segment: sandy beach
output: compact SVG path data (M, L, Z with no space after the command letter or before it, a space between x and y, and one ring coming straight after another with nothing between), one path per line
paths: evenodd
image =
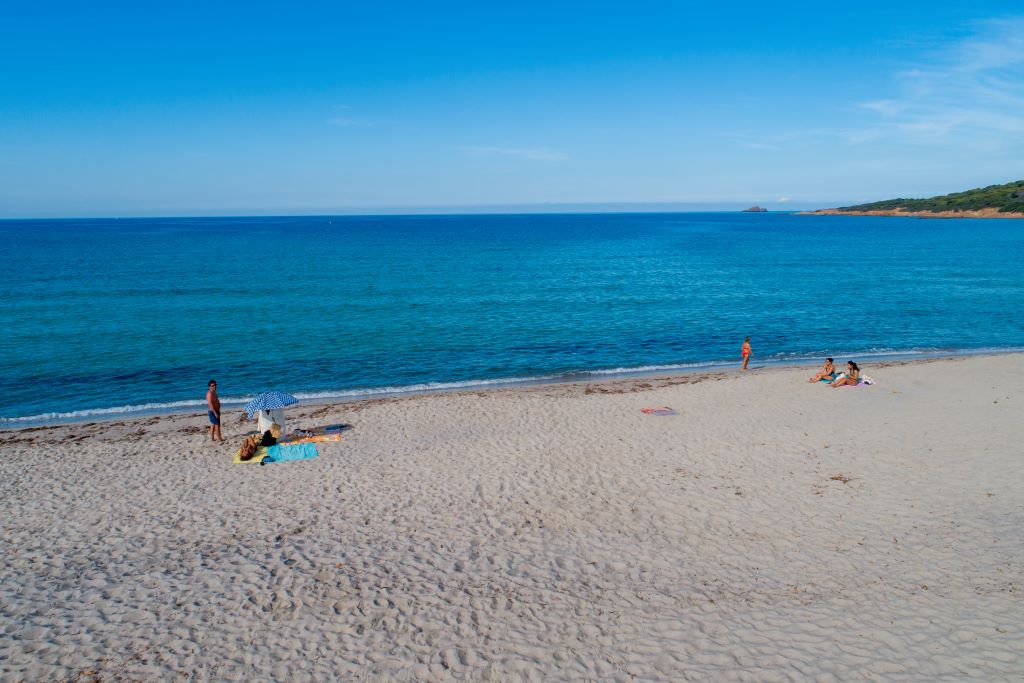
M205 413L0 432L0 491L6 506L0 542L5 571L0 589L0 681L438 680L1003 681L1024 679L1024 355L1000 355L863 366L875 386L837 389L807 383L811 368L786 368L430 395L289 410L290 426L351 425L340 442L321 444L318 459L264 466L231 464L231 455L249 428L240 411L225 414L225 444L209 444ZM641 408L671 406L678 416L646 416Z

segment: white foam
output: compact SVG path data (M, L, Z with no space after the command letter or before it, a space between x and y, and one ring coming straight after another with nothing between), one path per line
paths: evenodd
M335 391L316 392L310 393L306 392L293 394L297 399L304 400L321 401L327 399L362 397L381 395L419 393L490 386L506 386L535 383L561 379L565 375L541 375L539 376L515 377L447 382L431 382L412 385L391 386Z
M165 403L153 403L115 407L87 409L67 412L52 412L23 417L0 418L0 424L41 421L78 420L83 418L115 415L151 411L164 411L205 405L205 401L176 401Z
M736 365L735 359L704 362L652 365L590 370L532 376L426 383L317 392L300 392L292 394L300 400L317 403L392 395L400 395L488 387L513 386L585 379L589 377L603 377L701 370L710 370ZM144 414L163 414L203 408L207 405L204 400L185 400L179 401L87 409L65 412L51 412L21 417L0 417L0 426L26 426L32 424L81 421L93 418L135 417ZM1024 347L985 348L962 350L932 348L928 349L908 349L874 348L851 352L837 351L825 351L809 354L775 354L762 357L762 362L774 365L786 363L816 362L825 356L866 359L895 357L918 358L1024 352ZM222 406L236 409L251 400L253 396L221 397Z
M0 417L0 424L9 424L33 422L66 421L78 421L92 417L111 417L133 415L144 413L176 412L189 408L206 407L206 402L202 400L184 400L179 401L87 409L65 412L52 412L22 417ZM241 399L233 398L222 399L222 405L227 406L234 406L241 405L249 401L253 397L246 397Z
M577 373L581 375L612 375L653 372L720 367L729 364L729 361L708 361L710 362L654 365L648 365L632 367L620 367L616 368L585 371Z

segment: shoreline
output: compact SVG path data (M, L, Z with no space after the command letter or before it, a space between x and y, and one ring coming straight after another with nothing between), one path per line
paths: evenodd
M0 497L10 502L0 540L6 574L0 586L0 612L8 625L0 640L0 678L15 680L766 680L1017 680L1024 672L1019 646L1024 633L1019 567L1024 566L1024 462L1020 457L1024 371L1017 354L882 361L863 368L876 385L835 389L807 382L809 367L789 367L443 393L289 409L290 425L348 425L340 441L317 444L317 458L255 467L231 464L231 454L253 424L226 414L223 444L210 444L203 414L35 428L0 435ZM662 405L675 409L669 417L643 413Z
M571 393L578 389L584 394L601 393L635 393L659 383L663 387L758 374L771 374L820 366L820 360L796 362L780 361L775 363L757 364L755 355L755 364L744 374L735 363L668 372L663 370L627 372L622 375L573 377L515 381L454 388L429 389L317 400L304 400L286 410L289 420L330 412L343 412L348 408L359 411L372 406L436 396L447 397L527 393L539 391L565 389ZM205 409L185 408L179 410L144 412L83 417L79 419L0 427L0 446L18 441L20 434L65 428L71 430L76 427L96 429L158 424L163 420L202 420L204 428L209 427ZM970 358L1024 355L1024 349L950 353L921 353L908 357L889 355L872 357L868 355L857 356L859 363L867 364L867 375L872 369L941 362L953 362ZM222 409L222 422L235 422L231 417L241 415L241 423L249 422L243 408L243 402ZM839 353L836 358L847 358Z
M909 211L898 209L874 210L862 210L821 209L819 210L794 212L794 215L831 215L864 216L906 217L929 218L984 218L1017 219L1024 218L1024 213L1014 212L1001 212L995 208L989 209L933 212L929 211Z
M402 397L467 392L509 390L541 386L580 383L599 383L633 379L648 379L734 371L739 366L737 361L712 362L702 363L586 371L557 375L457 382L439 382L408 387L388 387L320 392L332 395L302 397L303 391L294 392L300 400L299 406L341 405L356 402L393 399ZM84 409L65 413L48 413L44 415L8 418L6 423L0 421L0 434L36 427L49 427L136 420L179 415L205 415L205 404L197 400L186 406L174 405L177 401L151 408L131 405L105 408ZM834 357L843 358L855 357L861 362L876 364L891 361L911 362L923 360L1024 353L1024 348L1012 347L1003 349L982 349L919 351L889 351L881 353L831 352ZM817 366L824 357L781 359L758 359L758 370ZM224 413L241 410L251 397L241 399L221 398Z

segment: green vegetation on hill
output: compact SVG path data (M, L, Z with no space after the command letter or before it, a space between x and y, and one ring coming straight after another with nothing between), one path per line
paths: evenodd
M934 212L976 210L991 208L1007 213L1024 213L1024 179L1013 182L923 199L906 199L902 198L881 201L853 206L841 207L842 211L904 210L909 212L926 211Z

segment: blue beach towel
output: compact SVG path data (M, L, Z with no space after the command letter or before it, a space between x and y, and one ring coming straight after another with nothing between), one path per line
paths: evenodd
M261 461L261 465L277 462L300 460L314 458L318 456L318 452L315 444L309 443L292 445L276 445L269 448L267 456Z

